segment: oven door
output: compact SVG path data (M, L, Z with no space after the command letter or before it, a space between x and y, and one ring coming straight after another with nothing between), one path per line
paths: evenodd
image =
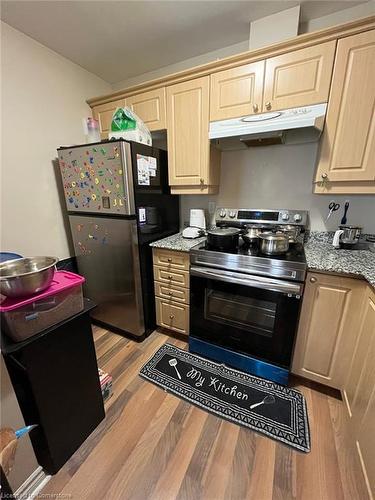
M192 267L190 271L191 276L190 289L190 336L197 339L272 363L285 368L289 367L298 320L303 288L302 284L210 268Z

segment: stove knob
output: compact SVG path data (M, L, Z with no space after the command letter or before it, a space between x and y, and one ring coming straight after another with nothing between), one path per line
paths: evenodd
M294 221L296 222L300 222L302 220L302 216L301 215L297 213L297 214L294 215Z
M236 214L236 212L234 211L230 211L229 214L230 219L231 218L235 218Z
M286 213L283 213L281 217L282 220L284 221L288 221L289 219L289 215L286 211Z
M226 210L222 209L221 211L220 209L219 215L222 219L223 218L226 216Z

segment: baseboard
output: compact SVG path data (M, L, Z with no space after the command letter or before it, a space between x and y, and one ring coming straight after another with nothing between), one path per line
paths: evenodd
M42 468L43 467L38 467L14 493L15 498L21 498L25 500L33 499L42 489L48 482L52 476L46 474Z

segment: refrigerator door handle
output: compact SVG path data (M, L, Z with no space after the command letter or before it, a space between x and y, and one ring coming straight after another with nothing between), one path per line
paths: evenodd
M121 142L121 155L123 166L123 179L124 187L125 201L127 208L127 215L134 215L135 213L134 187L133 178L132 160L131 153L131 145L127 142Z
M142 324L144 329L144 312L143 301L142 286L140 265L139 250L139 245L137 229L137 224L135 220L131 227L132 239L133 263L133 271L134 285L136 306L139 324Z

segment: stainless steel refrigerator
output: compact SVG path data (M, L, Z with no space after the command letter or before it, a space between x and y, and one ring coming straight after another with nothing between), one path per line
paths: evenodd
M84 293L98 304L91 315L94 321L106 327L138 337L143 337L155 329L155 310L153 284L152 251L148 243L179 231L179 197L170 193L168 183L167 156L165 151L136 143L119 140L57 149L63 188L77 263L78 272L86 278Z

